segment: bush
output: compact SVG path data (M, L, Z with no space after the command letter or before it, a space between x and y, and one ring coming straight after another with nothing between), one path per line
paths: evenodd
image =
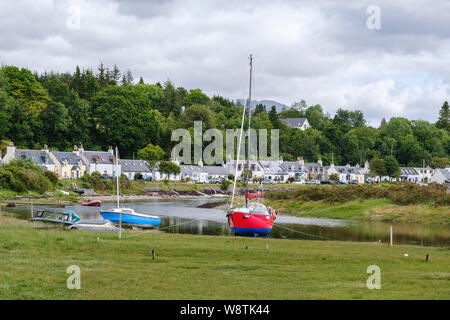
M45 171L44 174L49 180L53 185L57 185L59 180L58 176L54 173L49 171Z
M426 186L422 186L410 183L399 183L397 184L383 184L373 185L369 184L361 185L328 185L306 186L292 190L274 191L270 191L266 193L265 197L272 200L320 201L325 201L331 203L341 203L354 200L363 199L379 199L384 198L392 200L395 204L406 205L424 203L433 203L436 205L450 205L450 195L447 193L445 185L433 184Z
M226 179L222 179L221 182L220 186L223 191L227 191L228 188L231 183L227 180Z
M30 159L18 159L12 161L8 164L0 167L0 186L5 189L11 190L17 192L23 192L34 191L42 194L50 190L52 185L56 184L58 181L57 177L52 175L52 173L43 171L42 168L35 164Z

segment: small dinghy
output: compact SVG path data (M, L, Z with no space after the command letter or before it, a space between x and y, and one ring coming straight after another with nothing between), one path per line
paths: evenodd
M82 203L82 206L87 206L100 207L102 203L100 200L88 200L88 202Z
M111 221L107 220L79 220L67 228L70 229L86 230L107 231L113 231L117 232L121 229L122 232L126 230L117 227L113 225Z

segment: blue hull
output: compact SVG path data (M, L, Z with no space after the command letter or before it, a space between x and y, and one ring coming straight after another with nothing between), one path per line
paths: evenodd
M155 226L159 226L161 222L161 218L145 217L139 216L122 213L122 223L128 224L149 225ZM113 222L114 223L120 223L120 213L116 212L106 211L101 211L100 213L105 220L109 220Z
M254 236L258 236L267 235L271 230L271 228L247 228L231 227L232 231L234 231L236 235Z

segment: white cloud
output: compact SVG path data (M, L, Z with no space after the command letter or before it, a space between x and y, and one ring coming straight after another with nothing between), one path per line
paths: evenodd
M366 113L372 125L377 125L382 117L402 116L436 121L440 106L450 93L450 30L447 26L450 19L450 4L445 0L433 2L433 6L424 0L402 1L378 1L381 11L381 30L371 31L366 28L367 7L372 1L321 1L319 5L314 1L205 1L160 0L144 1L107 0L55 1L45 0L35 1L0 2L0 62L26 67L38 71L53 70L73 72L76 66L95 69L101 61L108 66L118 65L122 70L131 69L137 79L140 75L148 82L164 81L169 78L178 86L201 88L208 94L218 94L232 98L242 98L248 70L248 54L253 53L255 57L255 99L272 99L287 104L303 99L312 104L320 104L331 114L339 107L358 109ZM67 28L68 11L69 6L79 6L81 14L79 30Z

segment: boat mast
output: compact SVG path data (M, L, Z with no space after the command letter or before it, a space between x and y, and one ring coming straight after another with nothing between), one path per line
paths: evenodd
M252 83L252 54L250 54L250 69L249 84L249 88L248 109L248 139L247 158L247 162L246 183L246 194L247 196L248 191L249 176L250 166L250 139L251 135L250 131L251 117L251 103ZM248 207L248 199L245 195L245 206Z
M116 145L116 151L115 149L116 155L116 175L117 193L117 208L121 207L120 206L119 199L119 177L118 164L119 160L118 149Z

